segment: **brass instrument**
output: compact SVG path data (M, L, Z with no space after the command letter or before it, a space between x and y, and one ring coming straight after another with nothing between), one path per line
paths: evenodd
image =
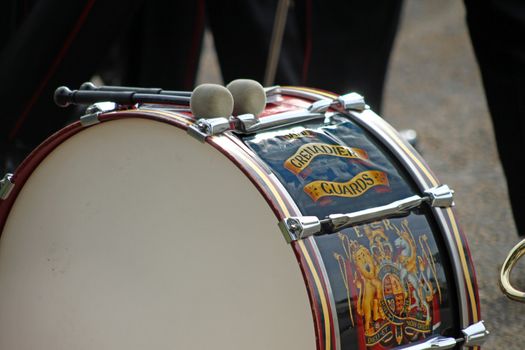
M500 274L500 287L504 294L511 299L517 301L521 302L525 302L525 293L515 288L510 282L510 274L512 270L521 257L525 254L525 240L523 240L515 245L509 253L502 267Z

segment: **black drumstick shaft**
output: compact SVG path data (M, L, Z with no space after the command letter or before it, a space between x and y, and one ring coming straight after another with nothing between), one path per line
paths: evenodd
M193 92L187 91L182 91L164 90L160 88L143 88L137 87L115 86L97 86L90 82L85 82L80 86L80 90L85 91L95 91L118 92L131 92L149 94L154 94L176 96L185 96L190 97Z
M186 96L178 96L159 94L142 93L130 91L100 91L78 90L73 91L66 87L59 87L55 92L54 99L57 106L66 107L71 104L92 104L97 102L108 101L123 105L132 105L138 103L176 104L179 105L189 105L190 101L190 97Z

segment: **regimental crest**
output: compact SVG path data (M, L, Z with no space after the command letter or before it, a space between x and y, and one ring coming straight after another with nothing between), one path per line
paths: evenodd
M421 339L432 333L433 327L440 323L441 292L435 262L425 233L418 234L416 240L409 226L408 220L404 219L395 224L388 220L358 227L356 237L351 238L348 234L338 233L345 254L334 253L334 257L338 261L347 292L350 324L359 331L359 349L381 349L386 346L396 346Z

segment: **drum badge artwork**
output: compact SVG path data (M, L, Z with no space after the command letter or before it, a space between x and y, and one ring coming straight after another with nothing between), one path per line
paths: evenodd
M321 197L331 196L351 198L361 196L369 190L377 186L389 186L388 176L385 172L377 170L366 170L360 172L345 182L318 180L313 181L304 186L304 191L311 197L314 202L318 201ZM365 162L369 161L367 152L361 149L347 146L322 143L308 143L303 145L289 158L284 162L283 166L293 174L298 175L304 171L311 163L316 158L320 156L330 156L345 159L351 159Z
M345 255L334 253L334 257L338 262L347 293L350 323L359 330L359 349L381 349L425 338L440 321L439 308L441 301L441 292L437 277L436 266L425 234L419 235L417 243L405 218L398 226L387 220L360 227L360 239L352 239L345 233L338 233Z

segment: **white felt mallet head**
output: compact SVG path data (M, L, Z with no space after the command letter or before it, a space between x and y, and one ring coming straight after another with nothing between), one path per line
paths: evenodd
M190 101L190 107L193 114L196 119L203 118L211 118L222 117L227 118L232 115L234 103L233 97L229 90L220 85L214 84L201 84L193 90Z
M257 116L263 111L266 105L266 94L262 85L255 80L245 79L235 79L226 86L233 96L234 102L233 115L250 114Z

